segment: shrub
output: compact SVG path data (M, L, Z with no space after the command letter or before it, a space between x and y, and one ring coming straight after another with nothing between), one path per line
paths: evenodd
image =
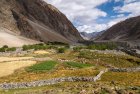
M106 43L102 44L94 44L87 46L87 49L100 50L104 50L109 49L107 50L112 50L117 48L117 45L114 43Z
M6 51L16 51L16 48L14 47L10 48L7 48Z
M89 51L80 51L79 55L77 56L80 58L84 58L89 59L93 58L92 53Z
M51 48L50 47L50 45L42 44L36 44L34 45L25 45L22 47L24 51L32 49L37 50L43 50Z
M49 42L46 44L51 45L60 45L64 46L69 45L69 44L61 42Z
M65 48L69 49L70 47L70 45L66 45Z
M7 48L9 47L6 45L5 44L2 48L6 49Z
M74 46L73 51L78 52L85 47L79 46L76 47L75 48Z
M58 53L65 53L66 49L67 48L58 48Z
M5 52L5 49L4 48L0 48L0 52Z

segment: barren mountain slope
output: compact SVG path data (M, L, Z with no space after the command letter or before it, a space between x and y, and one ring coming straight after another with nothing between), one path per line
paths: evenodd
M130 18L115 25L110 28L99 37L95 40L102 41L111 41L109 40L114 41L126 41L134 43L139 43L140 41L140 16L135 17L131 18Z
M0 47L4 45L7 45L11 47L19 47L26 44L32 44L39 43L37 41L25 38L16 34L12 32L7 29L3 28L0 28Z
M52 41L64 42L71 43L75 43L80 40L83 40L76 28L72 25L72 23L68 20L64 14L63 14L57 9L53 6L49 4L48 4L42 0L1 0L0 3L0 27L5 28L12 32L14 32L19 35L22 36L32 39L45 42Z

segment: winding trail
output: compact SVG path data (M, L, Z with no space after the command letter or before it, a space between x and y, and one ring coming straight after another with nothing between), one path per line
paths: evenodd
M100 72L97 76L93 77L70 77L56 78L46 80L42 80L30 82L26 82L16 83L4 83L0 84L0 88L3 89L12 89L27 88L36 87L48 85L52 85L64 82L76 82L80 81L89 82L97 82L95 81L100 80L101 76L106 72L109 70L107 69L105 70L100 71Z

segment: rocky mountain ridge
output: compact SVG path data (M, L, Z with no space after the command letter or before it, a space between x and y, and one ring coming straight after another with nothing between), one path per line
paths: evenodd
M0 27L5 28L21 36L31 39L43 42L54 41L69 43L75 43L79 41L79 40L83 40L78 31L73 25L67 18L64 14L59 11L58 9L42 0L1 0L0 3L0 23L1 21Z
M95 40L97 41L115 41L119 42L124 41L132 43L138 45L140 45L140 16L136 16L138 17L133 17L125 20L125 21L120 22L110 28L99 37Z

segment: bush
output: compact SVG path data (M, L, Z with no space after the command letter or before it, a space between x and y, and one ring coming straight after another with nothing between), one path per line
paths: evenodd
M98 50L104 50L109 49L107 50L112 50L117 48L117 45L114 43L105 43L101 44L94 44L87 46L87 49Z
M5 52L5 48L1 47L3 48L0 48L0 52Z
M66 45L65 48L69 49L70 47L70 45Z
M9 47L6 45L5 44L2 48L6 49L7 48Z
M36 44L34 45L25 45L22 47L24 51L33 49L36 50L42 50L49 49L51 47L49 45L43 44Z
M84 58L89 59L93 58L92 53L89 51L80 51L79 56L78 54L78 58Z
M74 46L73 51L78 52L85 47L79 46L76 47L75 48Z
M60 45L65 46L70 44L59 42L48 42L47 45Z
M65 53L66 49L67 48L58 48L58 53Z
M6 51L16 51L16 48L14 47L10 48L7 48Z

